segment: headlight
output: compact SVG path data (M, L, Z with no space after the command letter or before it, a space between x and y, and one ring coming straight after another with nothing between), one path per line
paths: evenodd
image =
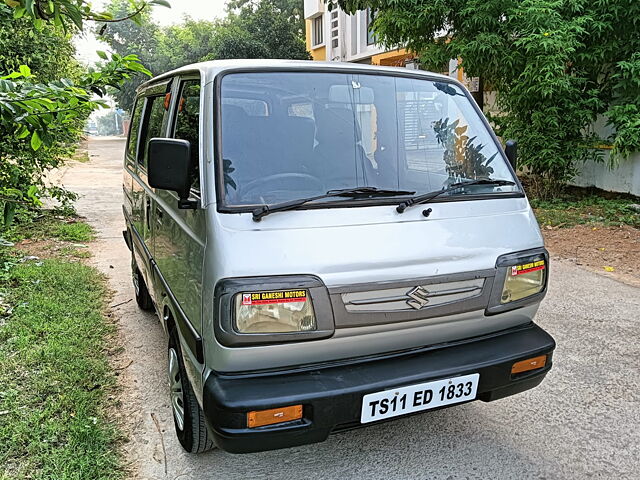
M235 295L235 328L238 333L246 334L257 333L276 333L305 332L317 330L316 319L311 298L306 290L285 290L283 291L245 292Z
M544 289L546 282L546 260L543 258L525 264L515 265L507 269L500 301L501 305L519 300L539 293Z
M310 275L285 275L281 276L225 278L217 282L213 298L215 315L213 322L216 338L224 347L240 347L258 345L271 345L289 342L303 342L329 338L334 334L335 329L332 306L328 290L320 278Z
M496 274L490 296L489 304L485 313L491 315L508 311L532 304L539 303L546 294L548 281L548 252L543 247L530 250L517 252L500 256L496 263Z

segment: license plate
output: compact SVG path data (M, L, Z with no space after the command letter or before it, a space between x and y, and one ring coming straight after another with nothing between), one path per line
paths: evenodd
M454 404L475 399L479 378L479 373L434 381L365 395L363 399L361 414L361 423L366 423L416 412Z

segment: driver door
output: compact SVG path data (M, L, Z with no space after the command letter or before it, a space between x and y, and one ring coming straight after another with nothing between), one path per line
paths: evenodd
M171 105L172 113L170 123L167 129L167 137L190 141L192 158L191 168L192 180L190 199L198 202L197 209L178 209L178 194L166 190L156 189L156 208L154 214L155 229L154 241L155 259L160 272L176 300L196 330L201 331L201 319L202 275L205 239L205 213L200 204L200 100L201 85L199 77L185 77L176 82L172 91Z

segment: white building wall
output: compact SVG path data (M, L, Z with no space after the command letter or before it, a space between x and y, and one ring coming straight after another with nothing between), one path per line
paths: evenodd
M325 4L323 0L304 0L304 15L306 19L316 16L320 13L325 13Z
M356 62L387 51L379 45L367 45L367 11L358 11L355 15L350 15L339 9L337 10L339 27L338 47L333 47L332 40L332 13L327 10L323 0L305 0L304 9L305 19L312 19L322 14L324 27L324 44L326 48L326 59L332 61Z
M629 193L640 197L640 152L637 152L625 160L620 160L614 169L609 167L609 155L607 152L602 162L597 162L589 161L584 164L579 166L580 170L580 174L575 177L571 183L577 186L588 187L594 186L603 190L614 192ZM593 127L595 132L602 138L607 138L613 133L613 129L607 122L605 117L599 116Z
M612 169L609 167L607 158L603 163L598 163L590 161L585 163L582 167L581 172L572 182L575 186L588 187L594 186L603 190L624 193L630 193L640 197L640 152L632 155L629 159L621 160L617 166Z

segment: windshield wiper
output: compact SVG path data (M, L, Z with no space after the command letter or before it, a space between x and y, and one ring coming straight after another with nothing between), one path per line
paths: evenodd
M326 198L337 197L354 197L352 198L362 197L366 198L408 195L414 195L414 191L379 189L375 187L357 187L348 189L330 190L325 194L317 196L293 200L272 205L264 205L257 208L253 211L253 220L259 222L263 217L272 213L292 210L310 202Z
M349 196L347 197L355 196L388 196L411 195L415 194L415 191L398 190L388 189L380 189L376 187L358 187L346 189L329 190L326 195L337 196Z
M440 190L419 195L411 198L401 203L396 208L397 213L403 213L408 208L414 205L423 204L436 198L437 197L453 190L475 185L483 185L502 186L515 185L515 182L508 180L477 179L479 180L473 180L455 183L450 185L447 187Z

